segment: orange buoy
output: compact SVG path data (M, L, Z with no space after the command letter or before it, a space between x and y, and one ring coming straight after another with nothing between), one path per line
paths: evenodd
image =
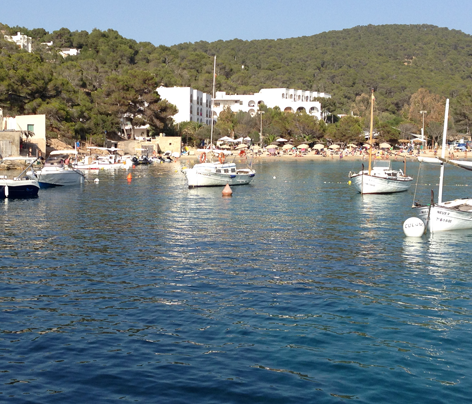
M127 180L130 181L132 180L132 176L130 172L127 176Z
M222 192L222 196L225 197L231 197L232 195L232 191L229 185L230 184L226 184L226 185Z

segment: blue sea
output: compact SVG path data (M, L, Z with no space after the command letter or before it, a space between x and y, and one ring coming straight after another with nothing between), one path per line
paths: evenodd
M428 203L431 189L437 189L437 169L418 170L418 162L407 167L416 182L407 193L392 195L359 195L348 183L347 172L360 170L360 161L294 159L289 161L255 161L256 179L248 186L233 187L233 197L223 199L220 188L187 189L180 163L135 168L129 182L126 171L90 173L82 186L41 190L37 199L0 201L0 402L20 404L33 403L397 403L470 403L472 384L472 232L453 232L413 239L403 236L402 221L415 214L411 208L413 199ZM470 195L467 175L455 168L446 171L445 200Z

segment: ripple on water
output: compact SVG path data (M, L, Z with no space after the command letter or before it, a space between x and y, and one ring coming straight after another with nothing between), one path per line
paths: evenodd
M129 183L125 172L99 173L99 185L89 182L78 188L41 190L39 199L10 201L0 205L1 289L0 371L4 377L0 395L20 402L113 402L120 400L151 402L311 402L466 402L470 388L470 316L469 231L414 240L404 238L400 225L411 213L412 192L390 196L360 196L347 186L346 172L353 169L351 162L298 162L284 163L256 162L257 177L253 185L233 188L233 198L221 198L221 188L188 190L176 164L137 169Z

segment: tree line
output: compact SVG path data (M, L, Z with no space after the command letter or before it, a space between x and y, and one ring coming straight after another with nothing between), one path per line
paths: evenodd
M472 37L461 32L427 25L393 25L356 27L348 30L334 31L308 37L274 40L197 42L165 47L123 38L116 30L70 31L66 27L50 33L41 28L9 27L0 23L0 29L11 35L19 31L33 38L33 54L20 50L13 43L0 39L0 103L5 115L45 113L47 117L47 136L68 140L103 139L103 133L120 133L124 118L134 125L149 124L153 133L179 135L190 142L196 142L208 135L210 128L193 122L176 125L171 118L177 110L154 91L159 86L189 86L211 94L213 77L213 56L217 55L216 88L229 93L249 94L257 92L262 88L292 88L330 93L331 99L321 98L324 120L317 121L303 113L286 114L276 109L267 109L262 116L263 137L266 141L279 136L300 141L350 142L361 139L370 119L370 89L374 88L376 97L375 126L382 139L393 142L411 133L419 133L424 123L426 134L434 141L441 132L445 99L451 98L450 129L452 133L469 135L472 116ZM215 126L215 136L233 134L237 137L247 135L258 141L261 117L226 111ZM80 55L64 58L59 53L64 46L80 48Z

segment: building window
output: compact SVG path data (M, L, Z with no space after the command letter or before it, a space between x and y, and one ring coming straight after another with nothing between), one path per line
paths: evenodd
M28 124L27 127L27 131L35 133L34 132L34 124Z
M285 94L282 94L282 99L286 98L285 97Z
M293 94L290 94L290 99L293 99Z

